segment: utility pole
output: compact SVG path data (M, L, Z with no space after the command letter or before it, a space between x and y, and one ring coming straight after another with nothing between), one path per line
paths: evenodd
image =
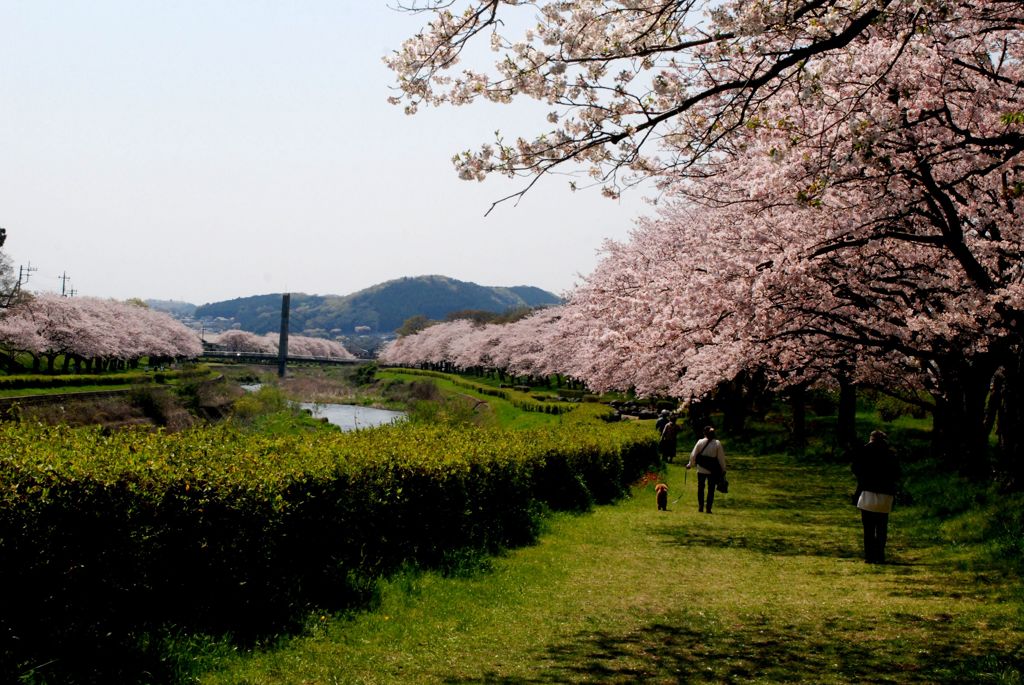
M38 271L38 268L32 267L30 261L27 267L23 265L19 266L19 272L18 285L20 286L28 282L32 273Z
M18 297L21 291L22 285L28 282L32 272L37 271L37 268L31 267L31 262L27 267L23 265L19 266L18 280L12 287L10 291L0 294L0 309L6 309L10 307ZM0 228L0 246L6 238L6 229Z
M290 293L285 293L282 297L282 306L279 345L278 374L280 378L284 378L286 374L286 368L288 345L288 334L290 307Z
M56 278L62 282L61 294L64 298L68 296L66 290L67 283L71 278L67 276L66 271L60 276Z

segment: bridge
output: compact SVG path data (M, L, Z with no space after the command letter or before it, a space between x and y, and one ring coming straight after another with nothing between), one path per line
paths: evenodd
M280 360L276 353L240 352L209 350L204 350L200 358L201 360L253 364L277 365ZM286 359L286 363L297 363L323 365L354 365L371 361L364 359L346 359L331 357L288 355Z

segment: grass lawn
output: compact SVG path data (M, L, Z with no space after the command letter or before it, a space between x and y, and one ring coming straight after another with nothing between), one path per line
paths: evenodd
M54 395L63 395L98 392L122 392L132 387L130 383L112 385L111 384L99 385L66 386L43 388L25 388L10 390L0 390L0 398L13 398L31 396Z
M409 382L431 382L447 395L459 395L476 399L486 403L494 416L494 423L506 429L517 430L552 424L560 421L560 416L537 412L527 412L517 408L511 403L500 398L482 393L464 385L459 385L440 376L424 376L392 370L381 370L378 375L382 378L391 378ZM477 379L471 379L470 383L476 383Z
M286 640L265 651L229 657L197 680L206 684L335 683L961 683L1019 683L1024 665L1024 629L1019 581L975 561L971 548L944 546L911 507L898 508L891 517L888 566L866 565L860 558L860 518L847 499L853 483L846 468L832 465L801 465L789 457L732 455L729 495L719 495L713 516L696 512L696 476L675 465L669 468L670 511L656 511L652 485L636 489L632 499L579 516L556 515L539 543L494 560L491 569L461 579L410 573L381 584L381 602L373 610L351 616L311 616L306 636Z

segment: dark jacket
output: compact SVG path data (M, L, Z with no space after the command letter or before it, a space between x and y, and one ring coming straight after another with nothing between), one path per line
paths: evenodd
M897 457L886 441L874 441L868 443L859 449L854 458L852 468L857 480L857 490L893 495L897 494L901 473Z

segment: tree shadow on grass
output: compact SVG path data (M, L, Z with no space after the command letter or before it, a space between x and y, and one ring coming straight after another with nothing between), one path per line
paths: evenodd
M815 534L815 524L807 524L803 535L797 536L790 534L772 534L756 529L744 529L726 530L691 527L671 529L651 528L651 536L660 536L666 544L690 548L738 548L761 554L783 556L813 556L852 559L861 557L861 548L850 542L837 539L826 533Z
M581 633L536 655L537 670L528 677L508 677L493 672L470 678L450 677L444 683L504 685L514 683L537 684L595 682L614 684L641 683L745 683L755 679L765 682L931 683L994 682L1016 682L1024 668L1022 654L984 654L984 645L964 644L963 634L939 625L917 646L908 646L905 640L882 640L873 635L870 625L847 623L819 630L804 625L770 626L762 622L732 625L729 629L696 629L708 619L691 614L682 614L650 623L645 629L624 634L604 632Z

